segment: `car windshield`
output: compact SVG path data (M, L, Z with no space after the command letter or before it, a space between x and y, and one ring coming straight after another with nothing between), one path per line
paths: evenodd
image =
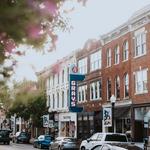
M45 136L45 138L46 140L50 140L52 138L49 136Z
M106 136L105 141L116 141L123 142L127 142L127 140L126 136L117 134L109 134L107 135Z
M9 135L9 131L4 130L0 130L0 135L7 136Z
M74 138L65 138L64 141L71 142L76 142L76 139Z
M23 132L19 134L21 135L19 136L23 137L27 137L27 133Z

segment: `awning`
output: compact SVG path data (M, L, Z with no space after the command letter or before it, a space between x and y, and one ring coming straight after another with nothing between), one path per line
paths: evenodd
M115 107L114 110L114 117L117 118L127 118L131 117L130 108L132 107L128 106L124 106L126 107Z

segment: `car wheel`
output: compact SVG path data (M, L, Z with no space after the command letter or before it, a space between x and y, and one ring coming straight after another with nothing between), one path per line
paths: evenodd
M53 147L49 146L49 150L52 150L52 148Z
M85 150L85 147L81 147L81 150Z
M10 141L9 142L8 140L7 145L10 145Z
M61 145L60 147L59 145L58 150L62 150Z
M42 149L42 144L39 144L39 148Z
M33 147L36 148L36 144L34 143L33 142Z

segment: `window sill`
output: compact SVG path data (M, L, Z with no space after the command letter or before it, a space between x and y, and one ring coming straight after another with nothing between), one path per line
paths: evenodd
M79 101L76 103L81 104L87 102L87 100L82 100L84 101Z
M127 59L128 60L124 60L121 62L127 62L129 60Z
M128 100L129 98L129 96L125 97L124 96L123 100Z
M89 101L95 101L102 100L102 98L98 98L96 99L92 99Z
M134 60L135 59L146 55L146 53L136 56L134 56Z
M110 65L111 66L106 66L106 68L110 68L112 66Z
M136 94L135 95L147 94L148 92L148 90L145 91L139 92L134 93Z

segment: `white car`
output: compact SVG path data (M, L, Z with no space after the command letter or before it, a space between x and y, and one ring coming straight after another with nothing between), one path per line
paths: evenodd
M126 149L121 147L108 144L104 144L101 146L102 145L98 145L91 149L94 150L128 150Z
M80 150L90 150L97 145L101 145L105 143L119 143L117 142L122 143L128 143L128 140L126 134L118 133L96 133L89 138L90 139L84 140L82 141L80 146Z

